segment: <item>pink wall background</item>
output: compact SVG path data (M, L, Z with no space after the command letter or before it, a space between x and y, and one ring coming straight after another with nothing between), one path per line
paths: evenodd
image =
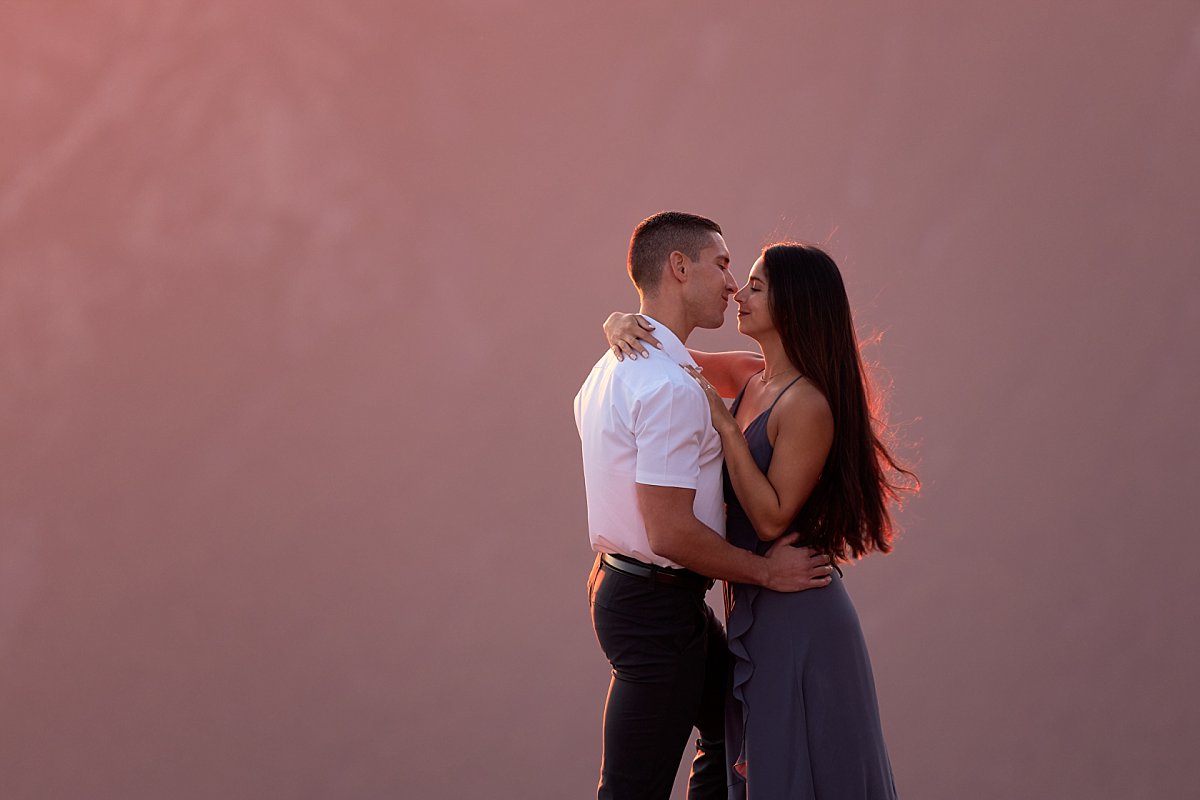
M908 799L1189 797L1196 786L1198 533L1190 503L1200 466L1196 217L1200 169L1200 10L1194 2L976 3L922 0L891 4L540 3L506 0L421 3L123 0L102 4L12 0L0 6L0 790L4 798L172 798L587 797L595 788L606 667L587 621L583 584L590 562L571 396L602 348L598 326L606 312L635 304L622 267L632 225L663 207L700 211L723 223L742 279L762 243L786 236L826 241L844 269L863 332L887 331L870 353L893 380L892 412L915 445L925 490L901 518L907 531L892 556L872 558L848 573L871 648L897 784ZM706 347L743 347L731 325L692 341Z

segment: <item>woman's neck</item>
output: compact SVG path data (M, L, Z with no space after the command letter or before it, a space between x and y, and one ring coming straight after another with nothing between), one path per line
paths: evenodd
M760 349L764 358L764 369L761 378L769 380L778 375L789 373L795 374L799 371L791 362L787 356L779 336L773 335L759 340Z

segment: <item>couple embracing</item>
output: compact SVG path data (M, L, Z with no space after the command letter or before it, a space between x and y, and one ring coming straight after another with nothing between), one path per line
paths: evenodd
M587 582L596 636L613 669L604 715L600 800L666 800L693 726L699 733L688 788L689 800L721 798L832 800L895 798L866 645L837 562L891 548L889 505L899 487L893 478L912 476L895 462L873 428L868 396L846 293L836 264L815 246L786 243L766 248L738 289L720 226L703 216L667 211L642 220L631 238L628 269L641 298L640 315L614 314L604 325L611 349L594 367L574 400L582 446L590 538L598 557ZM738 330L758 342L760 352L701 353L684 347L693 329L720 327L731 296L738 305ZM715 579L724 580L727 636L703 598ZM720 398L737 396L730 410Z

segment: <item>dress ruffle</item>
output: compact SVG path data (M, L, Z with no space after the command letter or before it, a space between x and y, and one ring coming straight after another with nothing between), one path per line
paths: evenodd
M737 741L727 741L726 746L732 751L736 748L737 755L733 763L733 770L744 783L746 776L746 758L745 737L749 716L749 708L744 695L744 688L754 673L754 665L743 639L752 627L754 619L754 602L762 590L755 585L737 584L730 588L731 601L727 621L728 647L733 657L731 694L736 706L726 712L738 714L738 719L733 721L737 726ZM731 775L731 781L738 780Z

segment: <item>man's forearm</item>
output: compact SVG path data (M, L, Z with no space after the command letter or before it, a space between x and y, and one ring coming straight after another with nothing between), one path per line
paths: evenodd
M693 571L711 578L745 584L766 585L768 573L767 560L749 551L730 544L716 532L694 517L679 520L667 530L659 532L651 538L651 545L657 554L669 559Z
M760 557L749 551L732 545L696 517L692 508L696 490L639 484L637 488L639 507L643 517L650 546L655 553L706 576L733 582L758 585L778 591L799 591L828 584L828 557L815 555L807 548L792 548L799 535L793 532L776 542L766 557Z

